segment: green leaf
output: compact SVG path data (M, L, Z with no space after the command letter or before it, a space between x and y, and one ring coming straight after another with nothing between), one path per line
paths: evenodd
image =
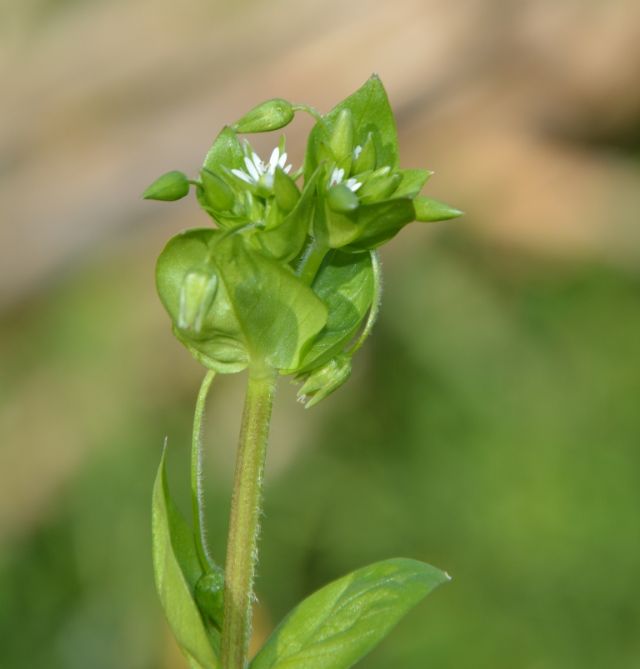
M412 201L408 198L395 198L360 206L357 211L357 224L361 231L356 240L350 243L344 250L359 252L376 248L393 237L406 225L415 219L415 212Z
M441 202L421 196L417 196L413 201L416 214L416 220L423 222L433 222L447 220L461 216L464 212L461 211Z
M300 371L308 371L323 364L339 353L352 338L360 327L371 306L374 293L374 281L372 263L370 254L352 255L333 249L327 253L312 285L313 290L328 308L328 316L326 325L304 357Z
M214 240L222 236L222 232L207 228L190 230L173 237L159 256L156 267L156 282L158 294L174 325L174 332L178 338L202 364L221 373L235 373L245 368L249 360L243 335L224 283L218 279L214 296L207 310L198 313L199 325L197 334L193 329L180 327L184 310L184 288L186 279L194 270L212 265L210 247Z
M222 165L228 169L237 168L242 168L244 159L244 154L239 140L234 130L226 125L219 134L211 147L204 160L203 167L213 172L219 172Z
M374 74L361 88L340 103L320 121L314 127L310 133L305 164L305 175L312 173L321 161L326 158L324 147L330 144L333 129L343 110L348 110L351 114L354 132L354 145L364 146L370 132L375 148L377 167L388 166L396 168L398 164L398 145L396 125L386 92L378 76Z
M179 171L170 171L157 179L144 191L143 198L148 199L164 201L173 201L178 200L184 197L188 194L190 184L187 176L183 173Z
M155 582L168 622L180 647L195 669L218 669L220 665L211 640L216 644L218 639L214 631L208 633L193 595L193 589L202 572L199 566L192 532L178 511L170 496L166 475L166 448L163 453L153 490L152 511L153 558Z
M292 105L286 100L279 98L275 98L262 103L255 107L240 119L234 126L234 130L241 133L253 133L273 131L281 128L290 123L294 116L294 111Z
M276 629L250 665L250 669L348 669L374 648L407 612L436 587L448 580L448 575L431 566L414 560L397 558L380 562L358 570L326 586L306 599L292 611Z
M248 249L241 235L229 235L213 246L212 256L222 283L226 286L232 308L252 359L265 362L273 368L294 370L298 367L302 354L310 342L325 325L327 317L326 307L307 285L301 281L288 266Z
M399 170L399 173L403 178L394 194L395 197L409 197L414 198L420 191L433 173L431 171L423 169L406 169L404 170Z

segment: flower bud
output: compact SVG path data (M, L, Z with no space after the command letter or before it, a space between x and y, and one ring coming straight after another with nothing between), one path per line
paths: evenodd
M189 181L187 176L183 173L179 171L172 171L163 175L154 181L144 192L142 198L147 199L166 201L173 201L181 199L187 195L189 191Z
M376 163L376 152L374 143L372 133L368 133L367 137L363 145L354 147L352 168L351 170L353 174L360 174L367 171L375 169Z
M353 125L351 113L349 109L343 109L339 113L332 130L329 140L329 147L336 161L341 164L345 160L351 160L353 149Z
M421 196L417 196L413 201L416 214L416 220L423 222L431 222L447 220L461 216L463 212L448 205L438 201Z
M211 307L217 290L218 279L215 273L208 269L195 269L190 271L185 275L180 292L178 327L182 330L187 330L197 334L201 332L205 316Z
M312 407L338 388L348 379L351 373L351 358L344 354L332 359L323 366L310 373L307 377L304 383L298 392L298 399L305 403L306 408Z
M208 169L201 170L201 179L204 198L207 204L213 209L219 211L227 211L232 208L234 201L234 194L230 187L219 177Z
M254 133L272 131L283 127L290 123L294 116L293 107L287 100L276 98L267 101L255 107L240 119L234 126L235 131L241 133Z
M200 577L195 586L195 600L202 614L218 627L221 627L224 606L223 602L224 582L224 575L220 568L218 571L206 574Z
M346 213L355 210L359 205L359 198L344 182L329 189L327 196L327 201L331 210L341 213Z

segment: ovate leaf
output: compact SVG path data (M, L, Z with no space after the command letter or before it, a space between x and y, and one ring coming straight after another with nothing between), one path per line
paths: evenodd
M190 273L203 267L208 267L211 272L215 270L210 259L212 242L224 234L209 228L189 230L172 238L158 258L156 269L156 283L159 296L174 325L174 332L176 336L202 364L221 373L235 373L245 368L248 363L248 355L242 331L237 319L224 283L218 279L215 294L211 304L201 315L200 327L197 334L191 330L181 329L181 297L184 293L185 281Z
M248 248L243 238L238 234L225 237L212 247L212 257L222 282L225 286L235 317L240 327L250 358L261 361L278 370L292 370L298 367L302 354L314 336L324 327L327 317L326 307L310 288L301 281L288 266Z
M322 159L326 158L323 147L329 146L334 128L344 109L350 111L354 135L353 144L363 146L366 142L370 133L374 144L378 167L387 166L394 168L398 166L398 145L396 125L386 92L378 76L374 74L361 88L341 102L313 127L309 137L305 167L305 175L310 175Z
M170 496L166 479L165 452L163 454L153 490L152 513L153 557L155 584L169 624L179 645L194 669L219 669L220 665L214 647L218 640L214 631L208 634L193 595L193 589L197 580L202 572L198 563L192 532L178 511Z
M356 255L343 253L337 250L331 250L326 256L312 285L313 290L328 308L328 316L325 328L321 331L302 361L301 372L317 367L330 359L342 350L355 334L363 322L372 303L374 291L374 282L371 257L369 253Z
M306 599L291 612L274 632L250 665L250 669L346 669L352 666L377 645L406 613L436 587L449 579L445 573L427 564L413 560L397 558L380 562L358 570L326 586Z

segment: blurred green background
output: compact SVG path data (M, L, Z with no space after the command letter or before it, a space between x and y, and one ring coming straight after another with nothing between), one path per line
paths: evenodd
M175 340L153 290L154 261L168 237L182 229L207 223L193 201L167 205L140 202L139 194L159 173L176 168L194 174L217 130L263 99L279 95L327 110L376 71L382 76L397 114L403 165L436 169L426 192L469 212L463 220L432 226L411 226L384 251L385 293L381 318L346 387L307 413L295 401L295 388L281 382L269 455L255 629L257 644L300 598L330 580L376 559L408 555L449 570L455 579L421 604L363 664L363 668L630 669L640 666L640 89L640 5L634 0L494 0L365 2L150 0L5 0L0 3L0 386L0 667L10 669L184 669L152 588L148 499L163 440L168 435L172 485L186 504L191 413L202 371ZM207 504L210 541L217 559L223 558L232 465L244 378L220 378L214 385L207 422ZM297 165L308 124L296 120L288 140ZM269 136L255 142L263 150L275 141Z

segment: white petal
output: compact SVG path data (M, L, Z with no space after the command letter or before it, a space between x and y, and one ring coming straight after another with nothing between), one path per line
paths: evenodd
M292 165L290 164L283 168L283 171L287 174L289 173L292 168Z
M278 165L279 161L280 152L279 147L275 147L273 150L269 159L269 165L273 170Z
M261 158L254 152L252 154L252 158L255 165L257 169L260 174L264 173L265 169L265 166Z
M254 182L256 182L259 180L260 174L255 165L249 157L244 157L244 161L248 171Z
M287 160L287 153L285 152L283 152L278 161L278 165L282 168L284 168L285 165Z
M347 188L348 187L352 192L356 192L362 185L362 183L357 181L355 178L351 178L346 181Z
M244 171L237 169L231 169L231 171L235 176L248 183L253 183L252 179Z
M354 148L353 153L353 155L356 160L362 152L362 146L358 145Z

